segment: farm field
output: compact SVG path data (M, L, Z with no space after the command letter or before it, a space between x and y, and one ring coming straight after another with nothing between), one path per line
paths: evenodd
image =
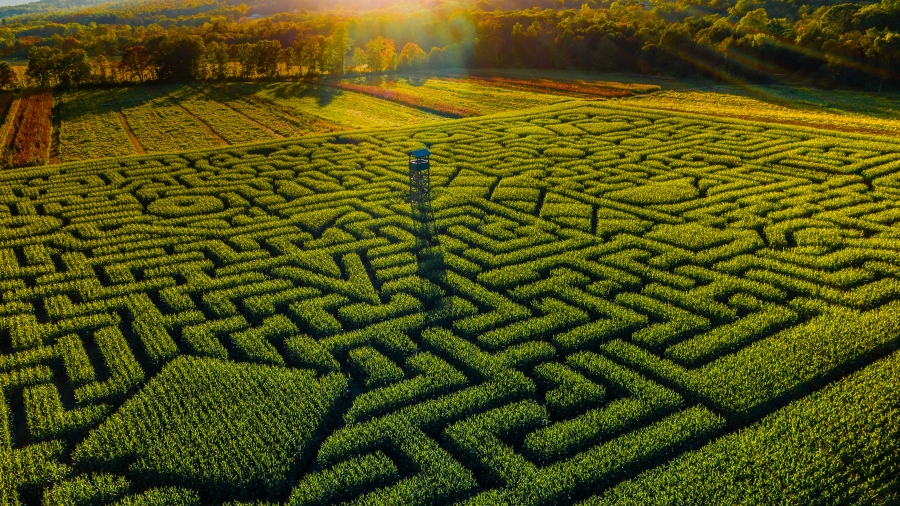
M363 94L351 91L303 83L227 83L226 88L240 94L258 96L302 113L315 115L331 123L347 129L392 127L402 126L443 119L441 116Z
M138 153L162 153L207 147L242 144L280 138L353 129L404 126L462 116L474 116L561 103L574 98L547 87L550 81L519 78L515 82L539 83L524 89L503 88L487 77L479 77L479 82L458 77L437 77L432 75L369 80L349 79L325 85L298 83L229 83L210 85L190 85L138 86L103 90L62 91L54 98L59 112L56 153L59 162L64 162L120 156ZM0 111L5 119L0 133L9 146L15 146L17 126L23 116L16 116L20 104L28 104L20 97L3 93ZM653 88L642 84L604 82L600 88L622 90L649 90ZM27 163L56 162L50 155L50 137L37 148L42 155ZM49 109L40 109L48 115L39 122L51 132Z
M474 116L554 104L569 100L569 97L553 94L554 90L544 89L540 92L506 89L482 82L475 82L470 79L451 79L440 77L412 77L393 78L368 78L345 79L338 82L325 82L332 86L358 92L417 107L424 107L434 112L461 117Z
M764 86L741 89L735 87L719 86L713 91L667 91L646 95L638 95L623 99L627 102L634 102L636 106L759 121L773 122L849 132L896 136L900 131L899 108L900 96L892 94L840 91L828 91L782 86Z
M648 84L633 82L615 82L595 79L583 79L549 78L518 76L506 76L489 72L489 73L469 75L438 74L438 79L446 85L450 84L458 86L465 85L478 89L503 90L509 90L520 93L525 92L548 93L566 97L585 98L619 98L633 95L659 91L663 88L657 84Z
M517 80L533 80L549 82L569 82L584 83L607 88L629 90L638 93L657 90L676 90L691 89L711 84L707 80L699 79L680 79L669 77L630 74L624 73L575 70L563 70L528 68L493 68L491 69L446 69L433 73L439 77L448 77L460 79L471 78L485 79L498 78L505 78Z
M196 118L161 89L155 86L112 89L110 93L142 148L148 152L164 152L220 146L226 143L205 124Z
M60 111L59 160L65 162L135 154L135 150L122 126L115 104L110 93L105 90L88 90L61 94L57 99Z
M266 131L265 127L248 120L248 118L236 110L213 99L209 96L189 86L176 85L161 86L161 91L167 95L189 113L208 126L210 130L227 143L234 144L256 142L273 139L275 136Z
M11 101L8 110L7 117L2 128L3 133L7 136L5 146L9 148L3 155L5 165L22 166L42 165L48 162L51 137L51 112L53 105L52 93L48 91L35 91L26 94Z
M313 114L303 113L288 107L280 106L269 100L253 95L242 94L223 86L207 86L199 89L202 93L230 108L243 116L248 120L261 126L276 137L288 137L313 133L319 133L336 131L344 129L328 122Z
M527 111L197 150L0 171L5 191L0 208L0 470L0 502L7 504L61 503L196 504L262 501L273 504L565 504L894 503L900 500L900 436L895 416L900 394L900 144L895 139L640 108L629 102L572 100ZM431 149L434 224L403 200L408 188L405 151ZM290 105L304 100L278 98L279 86L263 86L263 96Z
M685 89L689 85L702 87L702 82L653 79L629 75L507 69L466 75L460 72L416 73L405 76L345 79L316 86L302 83L228 83L213 85L172 85L61 92L55 99L60 119L55 155L49 137L24 151L17 158L19 165L75 161L140 153L160 153L263 141L274 139L363 128L399 127L463 116L477 116L551 105L583 97L598 99L621 99L624 105L812 127L864 134L896 135L900 130L896 114L896 99L893 95L835 91L827 92L784 86L763 86L744 89L719 85L711 91ZM20 97L5 93L0 109L5 114L0 134L15 151L19 105L29 103ZM34 126L52 130L49 117Z

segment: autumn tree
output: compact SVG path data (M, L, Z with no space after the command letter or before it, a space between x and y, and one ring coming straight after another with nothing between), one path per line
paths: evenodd
M365 56L369 71L374 72L382 72L396 69L397 63L397 56L395 48L395 43L393 39L378 36L377 38L371 40L365 44Z
M150 67L151 63L151 55L144 46L139 45L128 48L123 52L121 61L124 69L143 83L145 74Z
M397 68L403 70L417 70L425 67L428 63L428 54L423 51L418 45L412 42L408 42L403 47L400 53Z

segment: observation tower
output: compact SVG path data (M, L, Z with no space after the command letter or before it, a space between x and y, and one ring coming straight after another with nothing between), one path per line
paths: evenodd
M410 202L415 205L430 204L431 193L430 178L430 151L427 149L419 149L408 153L409 158Z
M430 152L427 148L408 152L409 159L408 163L409 175L409 199L412 210L412 217L419 227L419 239L425 242L426 246L434 246L437 241L437 235L434 223L434 217L431 200L430 165Z

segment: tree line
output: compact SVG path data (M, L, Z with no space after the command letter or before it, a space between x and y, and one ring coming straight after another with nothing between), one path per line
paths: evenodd
M770 0L738 0L725 9L714 0L682 1L665 4L614 3L596 8L584 3L576 8L539 8L509 11L473 9L438 10L428 13L368 13L313 12L285 13L262 19L233 21L217 16L198 26L181 25L124 27L73 25L42 38L19 36L13 45L27 52L28 70L21 76L0 64L0 86L77 86L89 83L140 83L150 81L171 81L284 78L453 67L481 68L496 67L565 68L682 76L703 75L724 79L759 80L789 77L820 85L868 86L879 89L900 84L900 0L885 0L867 5L851 3L813 6Z

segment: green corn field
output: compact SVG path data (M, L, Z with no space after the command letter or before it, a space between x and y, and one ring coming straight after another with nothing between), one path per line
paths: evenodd
M191 136L146 127L172 111L172 118L254 115L261 102L247 101L219 111L201 104L197 90L174 88L167 91L92 91L112 116L120 106L149 151L203 144L207 150L131 156L4 170L0 177L0 504L384 504L551 505L564 504L890 504L900 501L900 354L900 142L891 138L641 108L641 101L569 101L524 111L379 129L321 133L236 146L220 144L271 139L265 128L289 136L306 127L271 116L267 125L235 121L210 134L194 124ZM430 149L435 237L423 237L422 217L408 203L407 151ZM206 90L228 100L230 89Z

